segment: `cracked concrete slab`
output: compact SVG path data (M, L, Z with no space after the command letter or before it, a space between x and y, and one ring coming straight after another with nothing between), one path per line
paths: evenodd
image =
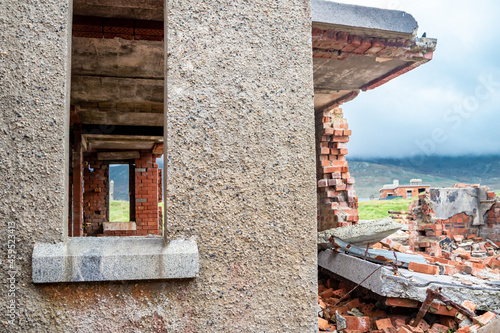
M325 249L332 246L329 240L331 236L333 236L351 244L362 247L368 244L374 244L394 233L401 229L403 225L395 222L390 218L383 218L385 219L373 220L362 220L356 225L342 227L329 229L318 233L318 249Z
M411 299L423 302L426 297L426 290L430 288L434 289L442 287L441 294L455 302L460 304L468 300L478 305L477 309L500 311L500 285L490 284L485 280L469 275L452 276L444 275L432 275L415 272L402 268L398 268L398 275L395 275L392 269L351 256L328 249L318 254L318 265L323 268L339 276L362 286L381 296ZM465 276L473 285L466 285L460 282ZM365 277L377 270L374 274L364 281Z

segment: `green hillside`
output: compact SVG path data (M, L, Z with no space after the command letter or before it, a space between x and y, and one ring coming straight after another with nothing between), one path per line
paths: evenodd
M500 191L500 156L473 156L453 157L431 156L429 157L421 157L412 160L407 158L399 159L349 159L350 173L356 180L355 189L358 197L363 198L378 197L380 188L385 184L392 183L394 179L398 179L401 184L408 184L412 178L422 179L424 184L429 184L433 187L450 187L459 182L468 183L477 183L487 186L496 191Z
M500 193L500 156L468 156L454 157L430 156L428 157L389 159L365 159L349 158L350 173L355 179L355 189L359 198L379 197L379 189L385 184L392 183L394 179L398 179L401 184L407 184L412 178L422 179L424 183L429 184L433 187L450 187L459 182L468 183L477 183L487 186ZM110 177L115 183L115 200L128 200L128 165L116 165L110 171ZM163 167L162 161L158 160L159 167Z

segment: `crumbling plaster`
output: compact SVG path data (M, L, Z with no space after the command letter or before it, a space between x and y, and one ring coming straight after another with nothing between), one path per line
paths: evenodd
M200 256L200 275L197 279L155 282L117 282L34 285L31 281L31 255L34 243L57 243L64 240L67 217L67 169L71 11L70 1L49 1L0 2L1 39L0 62L2 113L0 154L2 174L0 224L4 231L12 225L16 239L15 296L17 315L12 326L2 308L0 327L1 331L80 332L112 331L133 332L187 332L241 330L254 331L316 332L317 326L316 311L316 199L315 162L310 10L308 2L287 0L283 1L224 2L168 1L168 111L166 119L168 149L165 157L167 166L166 219L170 237L197 237ZM2 257L7 257L7 232L0 232ZM11 300L4 285L1 295L2 305ZM8 281L8 269L1 269L1 282Z
M477 187L471 187L467 188L436 188L430 189L430 193L431 207L437 219L448 219L457 214L464 213L472 217L473 220L472 224L477 226L484 224L483 215L493 206L493 201L488 202L485 188Z

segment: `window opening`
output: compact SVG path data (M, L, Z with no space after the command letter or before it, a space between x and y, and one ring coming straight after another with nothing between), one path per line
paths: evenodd
M128 222L132 221L130 213L130 198L129 183L130 179L129 174L129 164L109 164L109 222Z

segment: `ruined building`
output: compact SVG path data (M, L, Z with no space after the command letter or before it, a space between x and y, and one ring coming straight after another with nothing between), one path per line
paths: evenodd
M1 243L4 260L1 331L80 332L112 331L135 332L267 331L310 332L317 331L317 231L358 222L357 200L345 156L351 133L340 106L363 91L373 89L431 60L436 40L417 37L417 21L407 13L318 1L261 1L241 2L86 0L40 2L28 0L0 4L1 23L0 70L2 111L0 157L2 177ZM128 164L131 220L123 224L109 224L109 164ZM165 168L159 169L155 159L163 155ZM157 204L164 196L165 210Z

